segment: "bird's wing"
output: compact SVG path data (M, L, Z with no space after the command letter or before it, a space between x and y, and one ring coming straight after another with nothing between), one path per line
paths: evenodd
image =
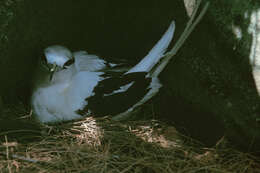
M104 79L97 84L93 91L93 95L86 99L88 105L83 109L86 111L90 110L94 115L98 116L111 115L115 115L119 113L123 112L130 108L142 99L150 89L149 86L150 86L151 78L146 77L147 73L145 72L136 72L123 75L110 77Z
M125 72L127 71L132 67L128 65L125 60L116 60L118 61L109 62L95 55L88 54L86 51L79 51L73 53L75 60L75 66L77 71L95 71L114 72Z
M95 55L88 54L86 51L77 51L79 52L74 52L73 55L75 59L75 66L78 72L79 71L98 71L104 69L106 66L106 61L105 61L97 56Z
M102 69L101 71L105 72L107 74L115 74L115 76L118 76L119 73L121 75L126 72L132 68L133 67L127 64L116 64L111 66L109 63L106 68Z
M127 72L127 73L136 72L149 72L160 60L163 56L171 41L173 37L175 29L175 23L173 20L167 30L162 37L150 51L140 62Z

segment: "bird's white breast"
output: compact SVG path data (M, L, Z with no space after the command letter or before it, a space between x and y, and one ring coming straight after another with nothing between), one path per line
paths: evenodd
M68 79L52 82L44 87L38 88L34 93L32 99L32 104L34 108L36 114L41 122L52 122L57 121L70 120L75 119L81 116L74 112L82 108L88 103L84 100L93 94L93 90L99 81L103 79L103 78L99 76L103 73L101 72L88 72L85 71L77 73L68 80ZM55 74L57 79L66 78L60 74L65 74L63 70Z

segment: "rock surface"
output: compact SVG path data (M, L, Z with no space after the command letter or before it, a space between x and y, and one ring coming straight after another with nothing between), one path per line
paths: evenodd
M165 112L171 119L178 122L182 122L183 126L190 132L209 142L210 136L221 136L221 128L223 128L222 132L235 144L246 150L259 150L260 138L259 118L260 108L260 102L256 85L256 81L258 77L256 73L256 67L250 63L250 59L252 52L252 34L248 31L250 27L252 14L260 7L256 1L251 1L235 0L229 1L221 0L219 1L211 1L210 9L205 17L182 48L175 60L168 68L162 76L165 83L171 82L172 87L166 86L171 91L165 95L172 94L172 98L164 97L168 100L173 100L177 106L172 110L174 106L169 106L168 102L163 103ZM192 114L186 109L191 109L197 114ZM176 104L181 101L185 103L180 104ZM180 105L188 105L185 107Z

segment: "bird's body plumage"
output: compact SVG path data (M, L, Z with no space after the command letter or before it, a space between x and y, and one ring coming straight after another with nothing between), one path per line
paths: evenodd
M60 69L53 74L51 81L46 78L42 85L37 86L32 97L32 103L34 111L38 118L42 122L53 122L69 120L80 118L83 115L94 115L98 116L109 115L116 115L121 116L129 113L138 106L144 103L157 93L161 85L157 76L153 76L151 73L151 69L158 63L163 56L173 37L175 26L173 21L163 36L147 55L136 65L130 69L118 70L117 64L109 63L95 55L91 55L84 51L72 53L66 48L61 46L52 46L45 49L45 55L47 59L47 62L62 67L67 64L66 62L74 58L74 63L67 65L65 69Z
M121 119L125 118L138 107L153 97L159 90L162 86L158 78L159 75L177 52L206 12L210 3L206 2L199 15L195 17L201 3L201 0L199 0L194 8L191 16L183 32L171 50L165 53L173 37L175 26L174 20L170 25L168 29L162 37L146 56L137 64L133 67L125 66L121 64L110 63L95 55L91 55L84 51L75 52L73 53L68 49L62 46L51 46L45 49L45 59L48 64L44 64L49 73L44 72L45 75L37 77L35 81L36 86L32 96L32 107L39 120L44 123L65 121L79 118L83 115L114 115L113 119ZM38 70L43 73L42 67Z

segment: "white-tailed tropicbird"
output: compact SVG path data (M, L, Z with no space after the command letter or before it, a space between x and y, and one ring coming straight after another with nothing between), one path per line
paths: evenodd
M41 122L56 122L76 119L86 115L102 116L107 115L114 115L114 119L120 119L125 117L131 113L134 109L147 101L156 94L161 86L158 76L172 57L178 50L188 36L204 14L208 6L208 3L203 9L197 19L193 22L194 17L198 7L194 10L195 12L188 23L186 28L174 47L166 55L165 53L174 35L175 25L174 20L162 37L146 56L136 65L131 68L118 68L120 65L109 63L95 55L91 55L84 51L72 52L66 47L56 45L46 48L44 52L48 67L51 72L45 79L41 79L41 83L36 86L32 96L32 105L34 112Z

